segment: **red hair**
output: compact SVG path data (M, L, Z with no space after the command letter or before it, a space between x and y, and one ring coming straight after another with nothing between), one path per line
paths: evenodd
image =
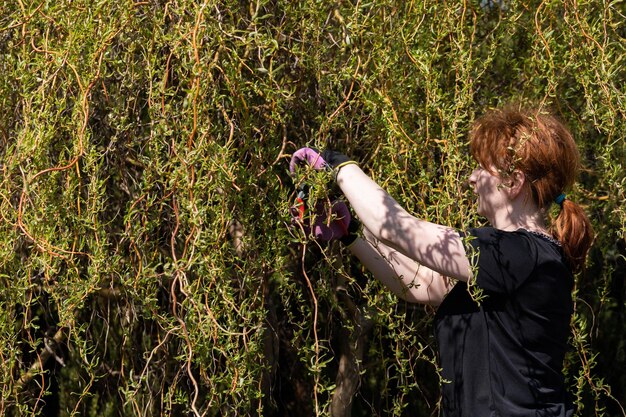
M492 110L474 122L470 135L470 151L474 158L484 167L503 178L508 178L517 169L525 174L525 186L529 187L531 197L539 209L549 213L549 207L559 195L569 189L574 183L580 167L579 153L572 135L564 123L552 115L537 109L526 109L519 106L509 106ZM584 264L586 256L593 241L593 230L589 220L580 206L567 198L562 202L560 210L556 218L550 219L550 232L562 245L564 252L574 271L580 270Z

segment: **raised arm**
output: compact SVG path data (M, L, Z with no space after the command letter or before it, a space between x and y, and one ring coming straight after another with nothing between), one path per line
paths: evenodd
M452 287L453 282L440 274L426 267L421 265L392 248L377 240L370 231L364 228L363 233L363 238L358 238L350 245L349 249L373 275L377 279L396 295L402 299L409 302L438 306Z
M337 183L361 221L377 240L433 271L441 275L463 281L467 281L471 273L470 264L463 245L462 239L454 229L419 219L411 215L405 210L385 191L371 179L355 164L350 164L341 167L337 174Z

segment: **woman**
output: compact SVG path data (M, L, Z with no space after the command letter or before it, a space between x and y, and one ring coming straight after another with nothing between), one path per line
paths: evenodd
M337 183L364 226L363 237L352 237L349 248L373 274L393 292L407 301L439 306L434 322L444 382L442 408L443 416L571 416L574 409L567 397L562 370L573 306L571 294L574 273L582 267L593 238L592 228L582 209L562 193L574 184L579 164L579 156L572 136L566 127L554 117L541 111L507 107L489 112L474 122L470 135L470 150L479 165L470 175L469 182L477 196L477 210L491 226L460 231L413 217L346 156L329 150L321 154L308 148L297 151L292 158L292 166L305 162L318 169L334 168ZM548 208L555 200L560 206L558 217L548 220ZM480 302L475 301L476 288L481 294Z

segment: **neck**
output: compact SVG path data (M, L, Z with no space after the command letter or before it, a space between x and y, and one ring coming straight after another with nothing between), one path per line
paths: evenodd
M525 229L530 231L534 231L542 233L547 233L547 228L543 220L536 219L524 219L523 222L520 218L520 221L509 221L505 223L493 224L495 228L506 231L514 231L520 229Z
M508 231L514 231L522 228L531 231L546 233L547 229L545 221L545 216L542 210L538 209L535 204L522 198L518 198L513 201L507 207L503 207L494 217L491 222L492 226L498 229Z

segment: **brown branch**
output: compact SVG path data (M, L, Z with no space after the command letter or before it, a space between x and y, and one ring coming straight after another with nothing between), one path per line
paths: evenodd
M305 268L305 257L307 249L307 245L305 242L302 246L301 263L302 267L301 269L311 295L313 306L313 320L312 327L313 325L314 346L315 360L314 364L315 370L313 393L315 408L315 416L319 415L318 389L319 377L319 368L320 354L319 339L317 330L318 320L318 301L310 279L309 278Z
M360 363L362 361L370 331L373 326L373 321L365 316L346 291L345 286L346 277L339 273L336 284L335 290L339 300L354 323L354 327L352 331L345 327L340 328L339 341L339 367L336 379L336 387L332 395L331 412L331 417L351 417L352 401L360 385L360 376L361 372ZM335 256L334 261L335 267L339 270L339 256Z
M61 344L66 337L67 327L63 327L56 331L54 336L50 339L51 343L47 343L46 339L44 342L45 346L39 354L37 359L19 379L14 386L14 391L16 394L23 390L26 385L37 375L42 371L44 366L49 359L54 356L56 359L56 349L59 344Z

